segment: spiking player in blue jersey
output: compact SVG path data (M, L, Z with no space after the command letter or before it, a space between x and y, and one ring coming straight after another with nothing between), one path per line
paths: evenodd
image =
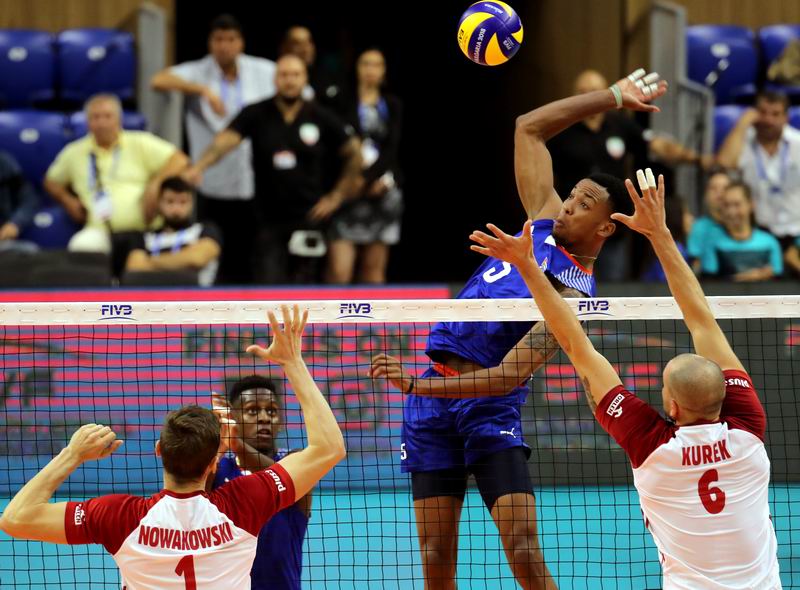
M237 381L230 387L227 396L213 394L215 413L223 420L232 420L235 426L233 434L226 442L228 450L219 460L212 488L217 488L231 480L251 472L267 468L288 454L288 450L276 447L275 439L283 423L283 413L276 386L273 381L261 376L253 375ZM259 533L256 554L251 570L251 589L256 590L301 590L302 549L311 509L311 493L293 505L275 514Z
M430 332L426 352L434 364L419 378L413 378L393 356L377 355L371 367L372 377L387 377L406 394L401 450L402 471L410 472L426 590L455 589L459 521L469 473L474 475L478 489L499 530L509 564L519 584L526 589L553 589L557 588L544 562L537 538L535 502L527 465L530 450L521 433L521 407L527 396L527 379L559 349L543 323L452 322L436 324ZM617 228L610 215L631 206L623 181L599 172L579 181L563 202L553 188L552 161L545 142L571 125L590 116L617 108L645 111L659 110L647 103L666 92L666 83L657 81L659 76L639 70L608 89L571 97L541 107L518 118L515 135L515 173L518 191L527 215L532 220L533 256L563 297L595 296L592 266L605 241ZM502 260L487 258L470 278L457 298L530 298L528 288L516 269Z

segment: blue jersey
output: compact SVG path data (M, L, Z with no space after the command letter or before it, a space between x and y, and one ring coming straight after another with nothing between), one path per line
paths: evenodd
M447 351L486 367L497 366L506 355L532 327L533 322L443 322L435 325L429 335L426 352L430 358L437 360L437 351ZM576 262L574 258L556 243L552 234L554 219L537 220L532 224L533 254L538 264L545 272L566 287L573 288L591 297L595 297L596 289L593 275ZM507 262L488 257L470 278L456 298L461 299L484 299L531 298L531 293L517 269Z
M251 571L251 589L256 590L301 590L302 557L302 548L309 518L294 505L275 514L264 526L259 533L256 554ZM248 473L238 466L235 456L229 454L220 459L213 485L215 489L229 481ZM274 459L278 460L284 456L286 452L279 452Z

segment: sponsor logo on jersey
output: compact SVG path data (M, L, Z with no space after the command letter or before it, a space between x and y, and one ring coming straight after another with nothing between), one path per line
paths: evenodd
M269 474L274 481L276 485L279 492L286 491L286 487L282 482L279 476L273 471L268 469L265 473Z
M74 523L76 526L80 526L83 524L85 517L85 512L82 507L82 502L75 507L74 514Z
M739 378L726 378L726 386L738 386L744 388L752 388L751 384L747 380Z
M613 399L606 411L607 415L617 418L621 416L623 412L621 405L624 399L624 395L620 393Z
M513 428L509 431L505 430L500 430L500 434L503 435L508 435L516 439L517 437L514 431L516 427L511 427Z

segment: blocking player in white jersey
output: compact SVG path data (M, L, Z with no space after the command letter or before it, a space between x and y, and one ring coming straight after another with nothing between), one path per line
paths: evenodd
M568 304L557 293L531 256L530 220L519 237L512 237L489 223L493 235L474 231L472 249L514 264L523 276L547 324L580 376L597 419L626 452L630 460L643 515L660 554L664 590L772 590L781 588L777 555L777 544L768 506L769 460L763 442L767 418L749 377L714 318L697 279L680 254L665 223L663 177L659 177L658 189L650 169L637 174L643 195L639 196L630 180L625 183L636 208L633 216L618 214L611 216L649 239L665 271L669 286L682 312L697 354L682 354L668 362L664 370L662 395L666 419L625 389L613 366L594 348Z
M100 543L114 558L121 572L123 590L159 590L250 589L250 573L260 529L274 514L303 498L319 480L345 456L343 436L327 403L312 378L301 356L301 339L307 316L295 306L292 314L284 307L282 328L270 311L269 316L274 341L267 350L253 344L247 352L281 365L303 410L309 445L301 451L287 456L265 470L238 478L207 494L206 481L215 469L220 440L220 422L210 410L191 405L167 415L156 449L164 467L164 489L148 499L124 494L104 496L81 502L48 502L56 490L82 463L107 457L123 444L108 426L87 424L76 431L68 446L18 492L0 518L0 528L13 537L47 542L75 544Z

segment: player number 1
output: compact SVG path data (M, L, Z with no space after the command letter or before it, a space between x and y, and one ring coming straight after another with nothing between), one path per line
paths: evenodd
M701 477L698 483L698 492L702 503L705 509L711 514L719 514L724 508L727 494L718 487L710 487L710 484L719 480L718 470L712 469L705 472Z
M197 590L194 565L193 560L194 555L185 555L178 563L175 571L176 575L185 577L185 590Z

